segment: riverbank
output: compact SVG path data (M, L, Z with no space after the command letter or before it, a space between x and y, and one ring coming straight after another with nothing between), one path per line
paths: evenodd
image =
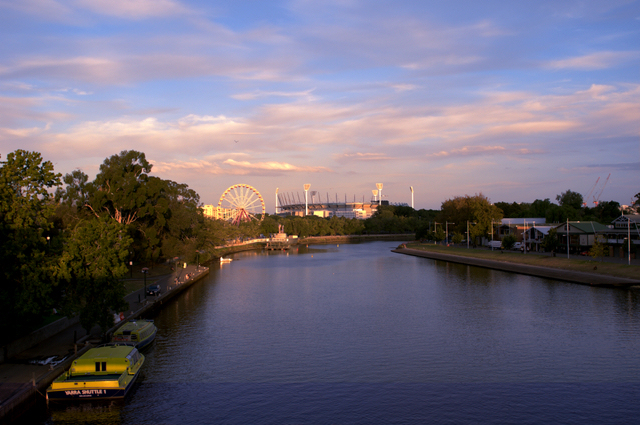
M0 423L10 423L37 402L38 398L42 397L50 383L70 366L72 361L94 345L103 341L95 332L86 336L86 332L77 321L74 325L27 349L0 364ZM209 274L209 268L190 265L185 268L181 268L171 274L159 277L156 282L161 288L161 296L145 296L143 288L126 296L125 300L129 303L129 310L122 313L127 317L103 333L109 336L127 321L150 316L173 298Z
M400 241L415 240L415 234L375 234L373 235L342 235L320 236L312 236L299 239L299 243L306 244L314 243L312 244L337 243L337 242L344 243L370 241L382 241L386 240L391 241Z
M522 274L559 280L591 286L626 287L640 285L640 266L619 264L614 263L562 258L545 255L527 254L505 251L492 251L484 249L469 249L428 244L410 243L393 250L393 252L433 259Z

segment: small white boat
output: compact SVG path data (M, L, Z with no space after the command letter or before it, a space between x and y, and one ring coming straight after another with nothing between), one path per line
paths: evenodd
M220 257L220 263L228 263L232 261L234 259L228 258Z

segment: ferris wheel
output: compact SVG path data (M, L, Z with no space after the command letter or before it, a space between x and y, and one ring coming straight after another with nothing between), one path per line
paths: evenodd
M225 210L225 219L230 220L233 224L237 225L241 222L247 222L253 220L257 220L262 221L265 214L265 205L264 200L258 191L251 186L244 184L238 184L228 188L222 195L217 206Z

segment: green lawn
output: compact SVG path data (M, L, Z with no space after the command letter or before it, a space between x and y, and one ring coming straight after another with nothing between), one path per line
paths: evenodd
M547 255L540 255L532 253L525 254L515 251L502 251L496 250L492 251L483 248L469 249L465 247L450 247L425 243L414 242L406 244L407 248L418 249L443 253L505 262L525 264L536 266L547 267L584 272L588 272L631 279L640 279L640 266L606 262L588 257L584 257L584 259L568 259L560 253L555 257Z

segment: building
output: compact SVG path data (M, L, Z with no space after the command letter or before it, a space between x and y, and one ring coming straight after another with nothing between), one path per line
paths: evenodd
M516 236L517 241L522 241L526 230L532 227L538 227L546 224L545 218L503 218L499 227L498 228L498 239L502 240L507 235L512 234Z
M624 257L631 243L631 251L632 253L640 249L640 214L635 214L631 215L623 215L615 219L606 229L598 234L602 237L598 239L609 246L609 255Z
M534 225L524 231L523 236L523 240L526 245L528 250L533 251L544 251L542 244L545 238L549 232L555 226L545 225Z
M608 226L592 221L584 222L573 222L569 221L555 227L560 244L560 250L567 250L567 235L569 238L569 251L574 253L579 252L588 251L592 246L597 237L605 232L608 228Z

